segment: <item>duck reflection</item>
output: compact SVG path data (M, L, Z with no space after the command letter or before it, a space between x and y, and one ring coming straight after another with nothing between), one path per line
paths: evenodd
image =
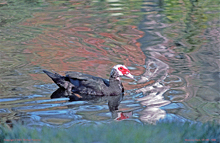
M60 98L64 97L69 98L70 103L71 102L78 101L86 101L97 102L101 102L103 101L108 103L109 110L112 114L112 118L116 118L120 117L117 111L121 101L122 101L124 94L123 92L122 94L115 96L101 96L103 97L98 96L83 94L78 94L72 93L70 96L69 94L66 90L62 88L58 88L55 92L52 93L51 98L52 99L56 98ZM121 111L120 113L122 113Z

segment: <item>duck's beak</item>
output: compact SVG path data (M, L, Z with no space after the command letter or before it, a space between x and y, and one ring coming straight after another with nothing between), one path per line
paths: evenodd
M125 74L125 76L129 78L134 79L133 75L132 75L129 73Z

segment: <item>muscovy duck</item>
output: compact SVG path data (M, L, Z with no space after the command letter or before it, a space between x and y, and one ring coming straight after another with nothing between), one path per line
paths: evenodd
M121 95L124 93L124 89L120 79L121 76L126 76L132 79L133 79L133 77L128 69L128 68L123 65L118 65L114 66L110 74L109 81L105 79L82 73L78 72L66 72L66 76L62 76L56 73L55 74L45 70L42 71L47 74L60 88L65 90L69 96L75 94L73 93L79 94L95 96L116 96Z

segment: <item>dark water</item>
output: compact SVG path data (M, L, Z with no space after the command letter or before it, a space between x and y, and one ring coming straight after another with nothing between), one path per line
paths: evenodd
M125 64L138 81L122 78L126 91L126 95L119 106L118 119L123 119L122 115L129 120L140 122L155 123L159 120L172 120L205 122L214 120L220 123L220 74L219 67L220 59L219 52L220 42L219 13L219 2L215 0L211 3L207 1L175 1L171 0L157 1L125 1L113 0L101 1L77 0L61 1L55 0L45 1L35 0L30 1L21 0L17 1L5 1L0 3L0 65L1 70L0 77L0 114L2 123L12 119L23 121L30 125L36 125L61 126L68 127L75 124L100 123L112 122L112 116L105 101L100 102L84 101L69 102L67 98L50 99L50 95L58 88L41 70L45 69L63 74L67 71L78 71L106 78L108 77L112 67L117 64Z

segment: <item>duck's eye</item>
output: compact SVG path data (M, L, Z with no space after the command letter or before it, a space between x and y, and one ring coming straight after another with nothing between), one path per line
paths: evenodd
M124 68L121 67L118 69L122 70Z

